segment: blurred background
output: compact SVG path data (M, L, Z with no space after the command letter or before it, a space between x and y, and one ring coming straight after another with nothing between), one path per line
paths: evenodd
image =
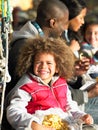
M35 19L36 15L36 10L38 5L41 0L9 0L10 4L11 7L10 7L12 11L12 22L13 30L17 30L28 20ZM85 0L86 3L88 8L88 12L92 13L96 13L98 16L98 0Z

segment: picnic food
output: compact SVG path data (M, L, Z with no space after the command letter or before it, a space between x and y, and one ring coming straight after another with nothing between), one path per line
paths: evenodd
M54 128L57 130L69 130L68 127L68 122L64 120L61 119L58 115L54 114L49 114L51 115L45 115L43 120L42 125L49 127Z

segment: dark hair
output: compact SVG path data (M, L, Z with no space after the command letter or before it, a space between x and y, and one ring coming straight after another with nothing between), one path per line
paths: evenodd
M93 19L90 21L85 22L84 27L84 33L88 27L88 26L93 25L98 25L98 20L94 19Z
M74 18L75 17L80 14L81 10L87 7L85 2L83 1L85 0L59 0L61 1L68 7L69 13L69 20Z
M68 7L69 13L69 20L73 19L74 18L79 15L82 10L86 8L87 8L86 4L84 0L59 0L61 1ZM70 41L74 39L78 41L79 42L80 42L84 39L83 38L81 35L81 30L79 30L76 32L72 30L68 29L68 32Z
M36 21L41 23L39 24L42 25L47 21L45 20L49 20L53 18L62 18L62 14L65 14L65 12L68 12L68 9L64 3L58 0L42 0L39 5L37 9L37 16Z
M74 68L74 59L75 61L73 53L69 47L64 43L66 42L60 39L54 38L37 37L37 38L32 39L30 38L25 41L26 42L22 49L21 48L19 59L18 58L17 71L18 75L21 76L25 73L29 72L33 73L33 72L32 68L33 70L34 61L34 57L39 54L44 53L48 53L53 55L55 60L58 71L58 75L63 77L64 78L68 79L69 78L72 76Z

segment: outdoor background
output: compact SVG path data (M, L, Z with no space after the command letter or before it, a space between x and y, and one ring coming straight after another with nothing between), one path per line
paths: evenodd
M12 18L13 28L15 30L21 29L20 28L24 23L25 25L25 22L32 19L32 20L35 19L36 15L36 10L38 5L41 0L8 0L10 5L10 9L12 14ZM95 12L98 16L98 0L85 0L86 4L87 4L88 12L93 13ZM0 7L1 5L1 0L0 1ZM7 0L5 0L6 3ZM0 11L1 13L1 8Z
M86 4L87 2L88 10L94 12L92 11L96 11L98 14L98 0L85 0Z

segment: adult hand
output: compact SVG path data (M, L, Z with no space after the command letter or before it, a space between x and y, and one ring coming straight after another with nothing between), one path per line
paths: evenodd
M80 59L75 62L75 76L81 76L81 75L86 73L90 66L90 59L85 57L83 58L80 60Z

